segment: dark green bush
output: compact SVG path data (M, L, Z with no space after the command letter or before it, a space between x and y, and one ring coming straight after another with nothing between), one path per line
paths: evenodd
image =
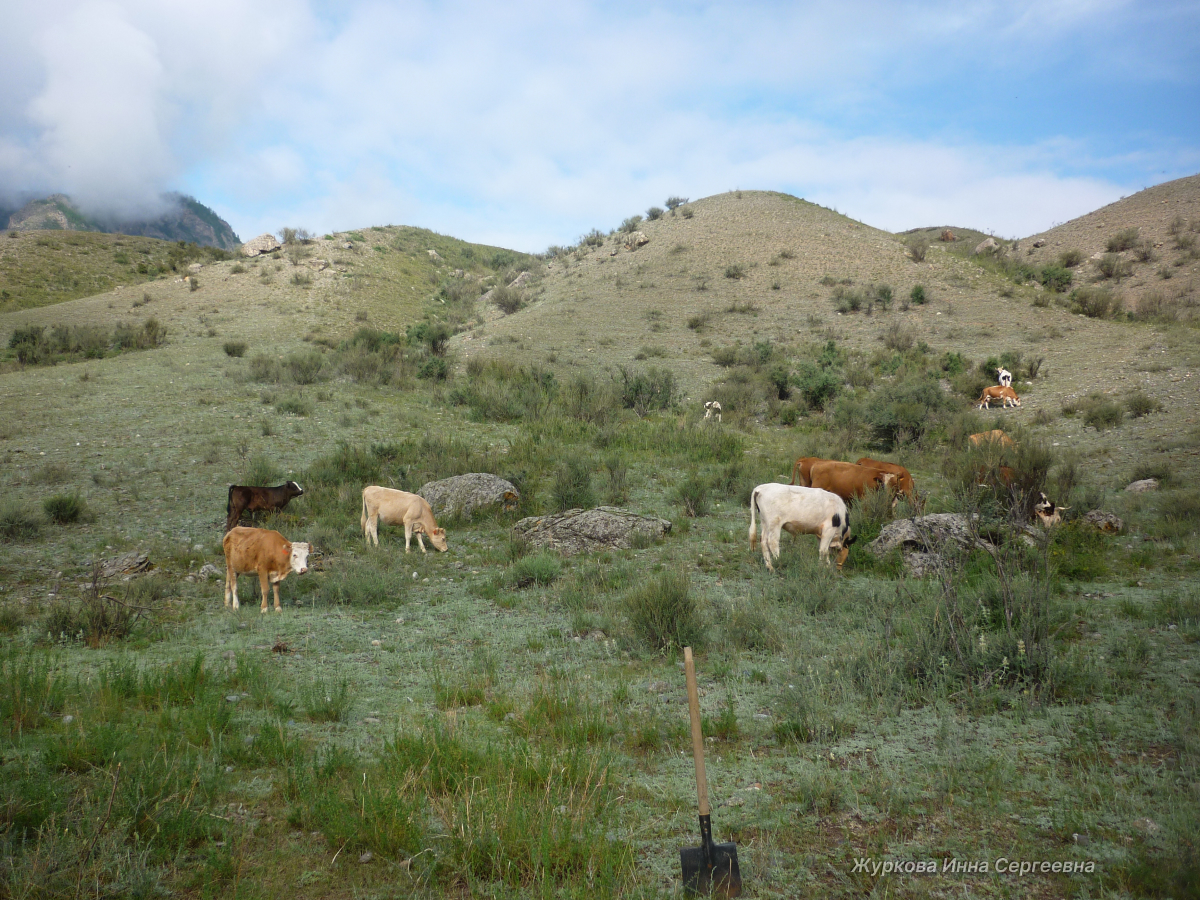
M243 341L226 341L223 346L224 353L228 356L234 358L240 358L244 356L248 345Z
M926 236L917 234L910 237L905 245L912 260L919 263L925 260L930 244L929 240Z
M1110 399L1094 396L1084 409L1084 423L1093 427L1097 430L1103 430L1109 427L1116 427L1122 424L1124 413L1120 405Z
M318 380L323 366L323 357L318 351L312 350L293 352L284 359L283 364L292 380L299 384L313 384Z
M572 458L557 469L552 488L552 505L556 512L564 512L570 509L589 509L596 506L596 500L592 482L592 472L590 464L583 460Z
M1126 410L1132 418L1138 418L1163 410L1163 405L1158 401L1150 397L1139 389L1125 399Z
M652 206L647 210L646 217L649 221L653 221L662 217L664 213L663 209L656 206Z
M46 515L51 521L57 524L69 524L74 523L85 517L88 511L86 501L77 493L70 494L57 494L45 499L43 503L43 508Z
M619 230L623 233L632 233L637 230L642 221L642 216L638 215L634 215L623 220Z
M631 371L622 366L619 369L619 379L618 386L623 407L634 410L640 415L645 415L648 411L668 408L673 404L675 397L675 382L673 373L668 370L651 367L644 371Z
M704 625L697 602L691 595L689 575L684 570L668 570L632 589L624 599L625 611L637 637L652 649L661 651L688 646L697 648L703 643Z
M1110 253L1116 253L1131 249L1136 245L1139 235L1139 229L1136 227L1131 227L1120 231L1108 239L1106 246L1106 250Z
M725 267L724 274L726 278L734 280L739 280L745 277L747 273L744 265L740 264L732 264Z
M260 353L252 357L249 363L249 370L251 378L256 381L266 383L279 383L283 376L283 369L278 360L266 354Z
M928 300L926 288L922 285L918 284L912 288L909 298L912 304L917 305L924 305Z
M1074 289L1068 298L1072 312L1079 313L1092 318L1106 318L1119 314L1122 307L1121 299L1113 296L1109 290L1102 287L1087 286Z
M697 472L693 470L675 489L675 498L682 506L686 515L690 517L699 517L706 516L709 511L709 482Z
M1062 252L1059 256L1059 262L1062 267L1069 269L1078 266L1084 259L1084 255L1079 249L1069 249Z
M1054 265L1047 265L1042 268L1039 278L1040 283L1048 289L1057 293L1062 293L1071 285L1073 278L1073 273L1065 267Z
M532 586L547 586L561 577L563 566L562 560L556 553L544 550L539 553L522 557L512 564L505 575L505 580L510 587L520 589Z
M453 331L445 322L422 321L406 328L406 338L409 344L416 346L423 346L433 356L444 356ZM359 334L370 329L360 329Z
M917 440L938 423L943 412L949 408L949 401L935 379L922 376L911 376L900 383L889 385L887 390L873 393L868 400L865 413L874 441L889 449L902 439Z
M1115 253L1105 253L1097 263L1097 268L1104 279L1114 279L1118 280L1131 274L1132 270L1132 264Z
M422 363L417 372L417 378L428 380L443 381L448 378L450 371L450 367L448 362L443 356L431 356Z
M0 535L9 540L27 540L35 538L41 533L42 521L33 510L29 509L26 505L14 499L7 499L0 506Z
M491 292L491 300L504 314L512 314L524 307L524 299L522 294L519 290L502 285Z

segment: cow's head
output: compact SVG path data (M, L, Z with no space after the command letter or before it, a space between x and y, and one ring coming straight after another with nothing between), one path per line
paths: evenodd
M291 555L290 562L292 571L298 574L303 574L307 572L308 568L308 557L312 546L306 542L292 542L291 547Z
M289 497L300 496L304 494L303 488L295 481L288 481L285 486Z
M836 558L836 564L839 570L842 568L845 562L848 557L850 545L855 542L856 537L847 531L840 540L840 546Z
M431 530L427 530L426 533L435 549L439 551L444 552L448 550L448 546L445 529L440 527L436 527Z

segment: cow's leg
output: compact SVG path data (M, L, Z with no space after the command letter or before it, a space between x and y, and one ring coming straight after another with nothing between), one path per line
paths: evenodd
M763 557L767 568L771 572L775 571L772 562L773 557L777 558L779 554L778 545L779 536L778 529L774 527L769 527L764 521L761 539Z
M261 613L265 613L268 611L269 579L268 572L264 569L259 569L260 586L262 595Z
M366 527L366 536L369 543L373 542L374 546L379 547L378 531L379 515L368 516Z
M239 608L239 602L237 594L237 576L232 567L227 565L227 571L225 588L224 603L226 607L230 606L232 596L232 609L236 612Z
M279 582L275 581L272 586L274 591L274 611L278 613L282 612L281 608L279 592Z
M413 531L413 524L410 522L404 522L405 540L405 551L406 553L410 552L410 544Z
M819 561L830 566L830 557L829 552L832 541L836 531L831 527L823 529L820 540L819 547Z

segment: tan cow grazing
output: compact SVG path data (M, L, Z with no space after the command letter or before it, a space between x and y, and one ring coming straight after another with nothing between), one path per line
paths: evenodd
M898 495L902 494L906 495L914 506L918 505L918 499L915 489L915 484L909 471L904 467L898 464L875 460L869 457L859 458L856 465L871 468L890 473L896 476L891 485L891 489Z
M868 491L884 488L891 489L897 475L874 468L839 461L824 461L813 464L810 471L810 487L819 488L835 494L847 503L854 499L859 499Z
M803 486L807 487L811 486L810 477L811 469L814 464L822 462L828 462L833 461L822 458L816 457L803 457L797 459L794 464L790 484Z
M445 552L448 548L444 529L438 527L429 503L419 495L379 486L367 486L362 493L363 502L360 523L367 541L379 546L378 533L378 524L403 525L405 534L405 551L409 553L411 538L415 534L422 553L427 552L422 539L423 534L429 537L436 550Z
M968 439L971 445L975 447L982 447L985 445L998 444L1003 447L1012 448L1016 448L1016 442L1003 431L999 429L994 429L989 431L970 435Z
M977 401L977 408L981 409L990 408L990 402L1002 402L1002 408L1008 408L1009 406L1020 407L1021 403L1019 398L1011 387L1003 386L989 386L983 390L981 396Z
M748 534L751 550L758 543L758 528L755 514L761 520L763 557L768 570L775 571L771 561L780 555L780 531L785 530L794 535L811 534L819 536L819 559L826 564L830 563L829 550L836 550L838 569L844 564L854 539L850 533L846 504L841 498L827 491L807 487L770 483L757 486L752 492L750 504L751 520Z
M281 612L279 585L290 573L304 574L307 570L307 561L311 545L304 542L289 542L278 531L238 526L228 531L223 540L223 545L227 568L224 599L225 606L238 610L237 575L256 571L259 577L262 596L261 613L268 612L268 585L274 585L274 612Z

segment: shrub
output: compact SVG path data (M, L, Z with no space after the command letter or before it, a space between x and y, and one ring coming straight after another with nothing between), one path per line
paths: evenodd
M449 374L450 368L448 361L443 356L431 356L422 363L417 372L417 378L428 380L443 381L447 379Z
M689 206L684 206L681 210L681 214L685 219L689 219L693 218L694 214L694 209Z
M246 485L255 486L271 486L277 484L282 478L283 474L281 468L269 457L262 453L252 455L247 462L244 476Z
M292 274L291 282L294 286L303 287L311 287L313 279L310 273L297 271Z
M642 221L642 215L634 215L623 220L619 230L623 233L631 233L637 230Z
M1110 253L1117 253L1133 248L1138 240L1140 230L1136 227L1131 227L1120 231L1108 239L1106 246L1106 250Z
M1073 278L1073 273L1064 267L1055 265L1048 265L1042 268L1039 278L1040 283L1048 289L1057 293L1062 293L1071 285Z
M1136 259L1141 262L1153 262L1157 257L1154 251L1154 246L1153 242L1147 239L1138 243L1134 249L1134 254Z
M69 524L77 522L87 514L86 501L77 493L70 494L57 494L45 499L43 503L43 508L47 517L56 524Z
M693 470L675 489L675 498L682 506L686 515L690 517L699 517L706 516L709 511L709 482Z
M282 380L283 370L278 360L266 354L260 353L250 359L249 368L251 378L256 381L266 383L277 383Z
M323 357L317 350L308 350L291 353L285 358L283 364L293 381L299 384L312 384L318 380L323 364Z
M956 351L946 351L941 358L939 362L940 369L948 375L952 376L960 374L966 371L969 367L969 361L960 353Z
M688 318L687 323L688 328L692 330L701 330L710 320L712 316L708 313L701 313Z
M552 489L552 506L558 513L571 509L589 509L596 505L595 494L593 489L591 467L586 461L572 458L557 469Z
M347 680L343 679L336 683L329 683L318 678L301 689L301 705L307 718L314 723L339 722L345 721L352 703Z
M544 550L536 554L522 557L511 565L505 577L509 587L520 589L535 585L544 586L551 584L561 576L563 565L561 558L551 551Z
M406 328L406 340L410 345L423 346L432 354L436 356L444 356L452 333L450 328L445 322L437 322L423 321ZM356 338L365 332L371 332L375 330L362 328L356 334ZM377 332L386 339L391 337L387 332Z
M925 260L930 244L928 238L923 235L914 235L907 240L906 248L912 260L919 263Z
M1140 390L1126 397L1125 404L1129 415L1134 418L1138 418L1163 410L1163 405Z
M664 651L685 646L699 647L703 640L704 627L699 608L691 594L688 573L683 570L666 570L661 575L638 586L626 595L623 606L635 633L639 639L654 650Z
M622 366L619 370L620 381L619 386L622 406L644 416L650 410L670 408L674 400L675 384L673 373L668 370L651 367L643 372L633 372Z
M741 264L731 264L725 268L724 273L726 278L734 280L739 280L746 277L746 268Z
M1124 414L1120 405L1110 399L1097 395L1091 395L1083 408L1085 425L1090 425L1098 430L1103 430L1109 427L1116 427L1122 424Z
M1114 297L1108 289L1101 287L1085 286L1073 290L1068 298L1071 311L1093 318L1106 318L1121 312L1122 302L1120 298Z
M900 322L893 322L889 326L883 336L883 342L887 348L902 353L909 351L913 347L915 340L915 334L912 328Z
M14 499L9 499L0 504L0 535L9 540L26 540L36 538L41 530L42 522L35 512L20 502Z
M676 196L672 196L667 198L664 204L669 211L674 212L679 207L687 203L689 199Z
M1070 269L1079 265L1084 259L1084 254L1079 250L1074 248L1063 251L1059 256L1059 264L1064 268Z
M890 285L884 284L880 284L873 287L873 295L876 302L883 310L888 310L892 304L893 298L893 290Z
M1133 269L1130 262L1122 259L1117 253L1105 253L1097 263L1097 268L1103 278L1119 280L1129 275Z
M648 221L655 221L663 216L664 211L661 207L653 206L647 210L646 217Z
M223 346L224 353L228 356L234 358L240 358L244 356L248 345L242 341L226 341Z
M948 398L934 379L922 376L911 376L904 381L890 385L887 390L872 394L867 403L865 417L872 430L873 439L888 449L903 438L919 439L938 422L941 414L949 405Z
M524 300L520 291L506 286L502 286L492 290L491 300L504 314L512 314L524 307Z

